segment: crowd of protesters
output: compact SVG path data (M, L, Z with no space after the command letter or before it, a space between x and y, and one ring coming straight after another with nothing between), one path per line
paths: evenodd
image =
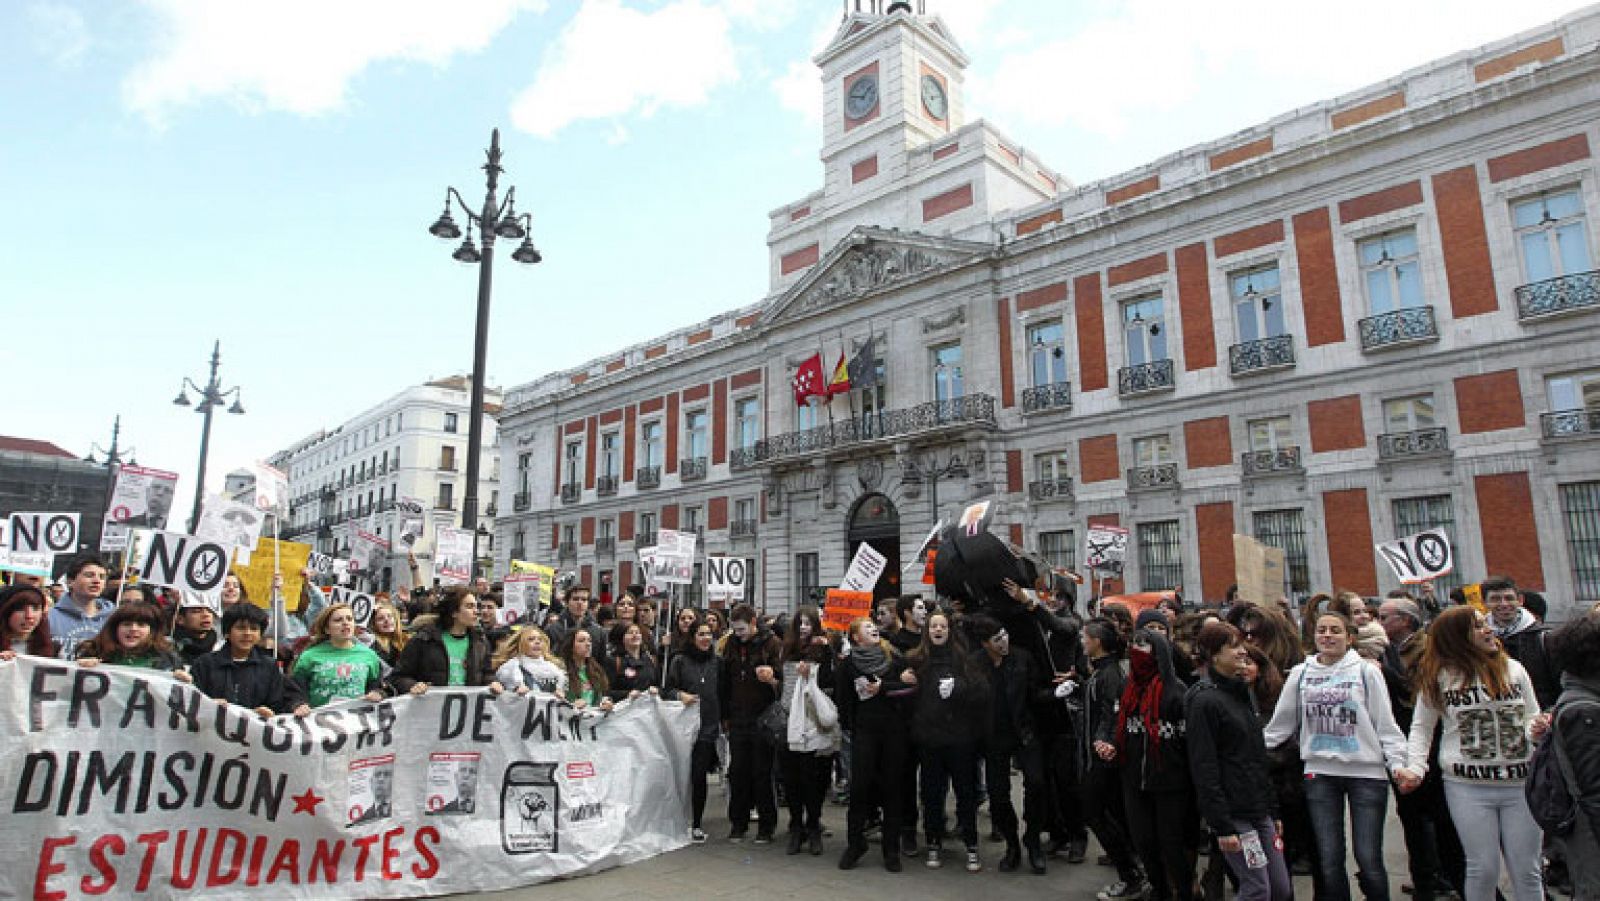
M1092 834L1117 876L1098 898L1198 899L1290 899L1293 872L1310 873L1316 899L1391 898L1384 850L1403 840L1411 898L1493 901L1504 873L1513 901L1544 899L1547 881L1582 899L1600 899L1600 609L1579 612L1554 631L1542 623L1544 599L1501 577L1481 582L1482 605L1397 592L1376 601L1347 592L1313 595L1300 607L1228 600L1191 609L1174 597L1150 608L1077 600L1073 584L1027 556L1030 578L1002 584L1013 604L1003 611L914 596L887 599L843 631L829 631L815 606L772 618L743 603L728 611L669 608L637 586L592 608L590 589L570 585L548 613L507 622L493 585L403 589L377 598L368 624L312 588L300 608L305 633L269 645L269 617L230 575L218 611L197 598L117 581L97 557L74 558L59 587L24 580L0 590L0 662L22 654L167 671L218 701L269 715L298 715L342 699L422 694L439 685L554 694L602 713L645 692L698 708L700 725L690 755L691 841L703 843L709 776L724 773L731 842L773 843L784 825L787 854L823 855L828 794L848 805L839 868L858 867L876 834L885 869L897 873L908 858L940 869L949 855L971 873L985 869L977 811L987 804L990 840L1004 845L996 869L1045 874L1051 858L1085 864ZM1546 744L1577 804L1568 828L1540 829L1526 784ZM1392 799L1402 834L1385 834Z

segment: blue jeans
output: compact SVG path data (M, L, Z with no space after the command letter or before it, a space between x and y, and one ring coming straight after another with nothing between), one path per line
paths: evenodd
M1388 878L1383 858L1384 829L1389 793L1389 780L1333 776L1308 773L1305 780L1305 796L1318 850L1318 868L1314 876L1317 897L1329 901L1348 901L1351 897L1349 882L1345 871L1344 809L1348 801L1355 858L1358 868L1357 880L1367 901L1388 901L1390 895Z
M1541 901L1544 897L1541 869L1542 832L1528 809L1523 784L1475 784L1445 780L1444 786L1447 802L1464 850L1466 861L1464 896L1467 901L1492 901L1500 878L1500 862L1503 855L1511 880L1515 901Z

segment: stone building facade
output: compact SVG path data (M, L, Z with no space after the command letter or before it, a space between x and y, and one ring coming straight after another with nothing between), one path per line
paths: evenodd
M888 13L848 13L818 62L825 85L824 187L771 213L771 291L757 303L510 390L501 422L502 490L496 556L552 562L594 586L634 581L635 553L661 527L700 530L706 552L750 558L757 576L751 596L778 610L839 579L860 541L884 551L898 575L935 521L980 496L996 502L996 530L1075 569L1089 524L1116 523L1132 531L1124 589L1181 588L1187 597L1219 598L1234 579L1233 533L1285 548L1293 593L1341 587L1373 595L1397 584L1372 545L1434 526L1451 534L1461 579L1501 572L1549 593L1553 619L1600 594L1600 171L1600 13L1590 9L1095 183L1075 186L985 121L966 121L960 49L942 21L894 3ZM789 381L804 360L820 352L828 373L870 338L880 384L800 406Z

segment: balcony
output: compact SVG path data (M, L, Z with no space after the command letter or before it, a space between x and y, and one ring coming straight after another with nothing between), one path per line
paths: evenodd
M1439 337L1432 306L1421 306L1392 311L1361 319L1357 325L1363 351L1371 351L1437 341Z
M436 498L433 509L438 510L456 510L455 503L452 497L445 496L441 496Z
M1293 337L1289 335L1281 335L1233 345L1229 349L1230 373L1235 376L1260 373L1294 367L1295 361Z
M1178 467L1177 463L1164 463L1130 468L1127 472L1128 491L1148 491L1179 488Z
M948 400L930 402L911 407L868 414L813 429L782 434L757 443L754 454L756 463L766 465L803 458L830 451L853 449L875 444L887 444L892 439L940 434L958 434L974 428L992 429L996 428L995 397L984 394L972 394Z
M1034 481L1028 484L1028 492L1030 500L1037 502L1045 502L1061 500L1071 501L1074 496L1074 483L1072 478L1068 477Z
M1585 409L1550 412L1541 415L1541 429L1543 437L1547 439L1557 439L1600 435L1600 407L1590 407Z
M753 446L731 449L729 460L730 469L737 471L753 467L758 463L756 448Z
M642 531L635 534L634 539L634 544L636 548L650 547L656 545L658 537L656 531Z
M636 483L639 489L653 489L660 487L661 477L661 468L657 466L645 466L637 469L636 474Z
M758 525L757 520L751 519L732 520L729 528L730 538L735 540L742 539L753 539L757 537L758 531Z
M1120 368L1118 376L1119 394L1126 397L1171 390L1175 388L1175 378L1173 361L1169 359Z
M531 496L530 492L525 491L514 494L513 499L513 508L515 512L522 512L528 510L531 505Z
M708 459L702 455L697 457L685 458L680 461L679 468L680 481L698 481L706 479Z
M1442 427L1435 427L1404 432L1380 434L1377 440L1379 460L1392 460L1443 455L1450 453L1446 430Z
M563 503L574 503L578 501L581 495L581 485L575 482L569 482L562 485L560 491L560 498Z
M596 538L594 546L596 554L609 556L615 553L616 538L612 536L601 536Z
M1025 389L1022 393L1022 405L1024 414L1047 412L1069 412L1073 406L1070 382L1059 382Z
M457 466L454 461L441 461L436 470L443 472L457 472Z
M514 545L510 550L510 559L517 560L527 560L527 554L526 547L521 545Z
M1541 319L1569 313L1600 309L1600 270L1547 279L1518 287L1515 292L1519 320Z
M577 555L577 546L575 542L569 541L565 541L558 544L558 558L562 560L567 560L576 559Z
M1248 478L1256 478L1276 475L1304 473L1304 469L1301 458L1301 452L1299 446L1287 446L1279 448L1265 450L1247 451L1241 455L1241 467L1243 475Z
M619 480L617 476L613 475L600 475L596 481L596 492L598 496L608 496L615 495L618 490Z

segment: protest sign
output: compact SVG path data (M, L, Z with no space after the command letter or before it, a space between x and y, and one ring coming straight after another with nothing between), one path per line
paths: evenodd
M649 564L650 584L690 584L693 580L693 565L698 535L692 532L662 529L657 532L657 543L652 550L652 558ZM641 550L641 563L644 563L644 556Z
M285 510L289 504L289 485L287 475L281 471L263 462L257 461L247 467L254 479L253 504L259 510Z
M750 560L736 557L706 557L704 569L704 580L707 599L711 601L738 602L745 598Z
M249 601L259 607L271 610L271 591L274 558L278 558L284 582L283 595L288 609L292 611L298 608L305 581L302 571L307 567L312 551L311 545L268 538L259 538L249 562L236 561L232 570L238 577Z
M863 542L858 547L850 566L840 584L841 589L857 592L872 592L886 565L886 558L868 543Z
M825 629L835 631L845 631L855 619L871 616L873 594L869 591L855 591L839 589L829 589L825 596L825 604L822 614L822 624Z
M0 771L0 792L7 809L7 840L0 844L0 897L322 899L418 897L514 888L639 861L688 844L688 756L699 725L699 709L645 695L618 705L608 714L580 711L549 694L490 696L486 691L437 687L420 697L338 702L304 718L261 718L248 709L214 703L163 673L120 667L78 671L52 660L22 657L0 669L0 755L13 763Z
M356 626L365 628L369 625L374 606L374 599L370 594L340 587L333 587L330 599L332 604L345 604L351 607Z
M554 574L552 570L548 576L538 573L513 571L503 579L501 612L506 623L522 619L530 610L547 605Z
M1129 532L1126 528L1102 524L1089 526L1086 533L1086 543L1085 564L1089 569L1118 574L1122 572L1126 556Z
M472 572L472 547L474 534L472 530L440 526L436 531L436 558L435 575L443 585L464 584L470 580Z
M968 536L975 536L982 532L987 530L992 518L992 502L985 500L970 505L964 509L958 521L958 528L964 530Z
M78 548L79 514L71 512L22 512L11 514L9 518L9 541L12 550L27 554L47 553L53 555L76 553Z
M53 569L54 555L49 553L21 553L13 551L9 546L9 519L0 516L0 571L10 571L25 575L49 577Z
M222 584L229 570L230 550L217 543L180 533L150 530L148 544L143 547L139 557L140 580L155 585L176 588L206 599L210 606L220 608L220 595Z
M395 508L399 516L398 543L409 551L424 535L426 518L421 500L413 497L402 497L397 500Z
M100 551L127 551L130 530L136 528L164 529L174 497L177 473L129 465L119 467L102 529Z
M1283 549L1265 545L1249 536L1234 533L1233 538L1237 592L1238 599L1262 605L1273 604L1286 593L1285 556Z
M355 532L354 558L361 570L376 578L388 561L391 550L391 543L375 533L360 528Z
M1433 529L1408 536L1399 540L1376 545L1376 552L1390 567L1402 584L1415 584L1431 581L1453 570L1453 553L1449 539L1443 529Z
M226 548L242 548L241 558L248 563L261 532L265 517L261 511L252 505L237 502L220 495L207 496L194 536L222 545Z

